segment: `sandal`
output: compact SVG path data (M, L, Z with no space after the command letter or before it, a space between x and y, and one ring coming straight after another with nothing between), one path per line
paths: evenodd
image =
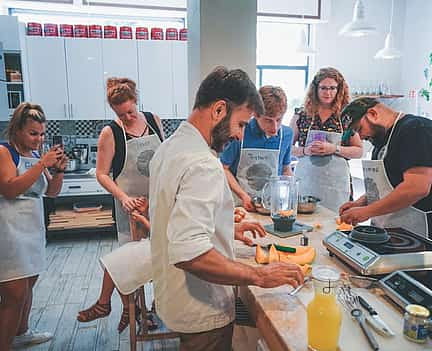
M97 319L105 317L109 315L111 311L111 305L110 303L106 304L100 304L98 299L96 303L89 308L78 312L77 320L80 322L90 322Z
M123 310L118 326L118 332L121 333L123 332L125 328L129 325L129 309L123 309ZM158 328L158 324L154 321L153 316L152 314L148 314L147 317L147 327L149 331L152 331L157 329ZM141 310L137 305L135 310L136 316L135 318L137 322L140 322L141 312Z

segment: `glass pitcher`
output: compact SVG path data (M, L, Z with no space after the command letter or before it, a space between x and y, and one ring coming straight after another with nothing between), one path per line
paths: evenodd
M322 351L336 351L338 348L338 342L340 333L342 317L342 312L341 307L337 301L336 296L336 290L339 284L340 274L335 268L322 265L313 267L312 271L312 275L315 293L313 300L307 305L307 319L308 345L311 350Z
M297 215L298 196L299 186L297 178L293 176L277 176L271 178L269 182L265 184L262 193L263 204L266 209L270 209L271 213L271 217L273 221L275 230L284 232L291 231Z

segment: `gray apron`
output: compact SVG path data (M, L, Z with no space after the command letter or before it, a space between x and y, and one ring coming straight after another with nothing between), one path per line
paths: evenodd
M304 156L300 158L295 170L295 175L299 180L299 196L306 196L311 195L321 199L321 205L337 213L340 206L350 199L350 175L348 162L341 156L334 155L316 156ZM340 122L341 133L321 131L322 130L311 130L312 124L309 127L306 143L306 147L315 141L326 141L335 144L341 145L343 129L341 122Z
M384 163L384 159L387 154L388 146L393 133L394 127L399 120L402 114L399 113L388 139L387 143L380 151L378 155L378 160L362 160L363 173L366 192L367 203L370 204L385 197L394 190L387 176ZM370 220L372 224L381 228L402 227L414 233L427 237L430 230L428 226L427 216L432 215L432 211L425 212L412 206L405 208L393 213L375 217Z
M42 195L46 192L48 184L46 176L42 173L35 183L23 194L12 200L0 196L0 224L1 228L0 251L0 282L4 282L38 275L45 270L45 233L44 216ZM17 176L22 175L30 168L39 161L39 158L26 157L20 156L19 162L17 168Z
M119 188L123 191L130 197L148 197L149 191L149 165L150 161L161 142L156 132L152 135L148 135L132 139L127 141L125 131L122 125L126 148L124 167L115 181ZM131 230L129 222L129 214L124 210L120 201L115 198L115 206L116 222L119 244L122 245L131 241ZM147 127L151 128L150 123Z
M279 161L280 148L282 144L283 134L283 130L281 127L280 131L281 135L278 149L245 148L243 148L244 137L241 143L241 149L239 162L237 170L237 179L241 188L247 192L252 198L256 196L261 196L262 190L264 186L269 180L272 177L278 175Z

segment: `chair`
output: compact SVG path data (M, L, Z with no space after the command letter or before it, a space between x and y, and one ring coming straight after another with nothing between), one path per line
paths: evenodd
M129 308L129 323L130 333L130 351L137 351L137 341L148 341L162 339L170 339L178 337L180 335L178 333L170 331L162 332L157 332L157 331L150 333L149 332L147 324L147 317L150 313L147 309L145 301L144 285L128 296ZM136 304L138 306L141 312L139 318L136 318L136 312L135 308ZM138 329L135 322L137 319Z

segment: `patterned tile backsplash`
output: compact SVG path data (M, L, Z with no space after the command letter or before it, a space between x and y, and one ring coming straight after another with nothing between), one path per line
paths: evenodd
M102 128L111 122L107 120L77 120L73 121L65 120L52 120L47 122L47 133L46 140L50 142L52 135L60 135L72 137L87 138L98 138ZM179 119L163 119L162 122L165 137L169 137L178 127L183 120ZM4 130L7 128L8 122L0 122L0 140L6 139L3 135Z

